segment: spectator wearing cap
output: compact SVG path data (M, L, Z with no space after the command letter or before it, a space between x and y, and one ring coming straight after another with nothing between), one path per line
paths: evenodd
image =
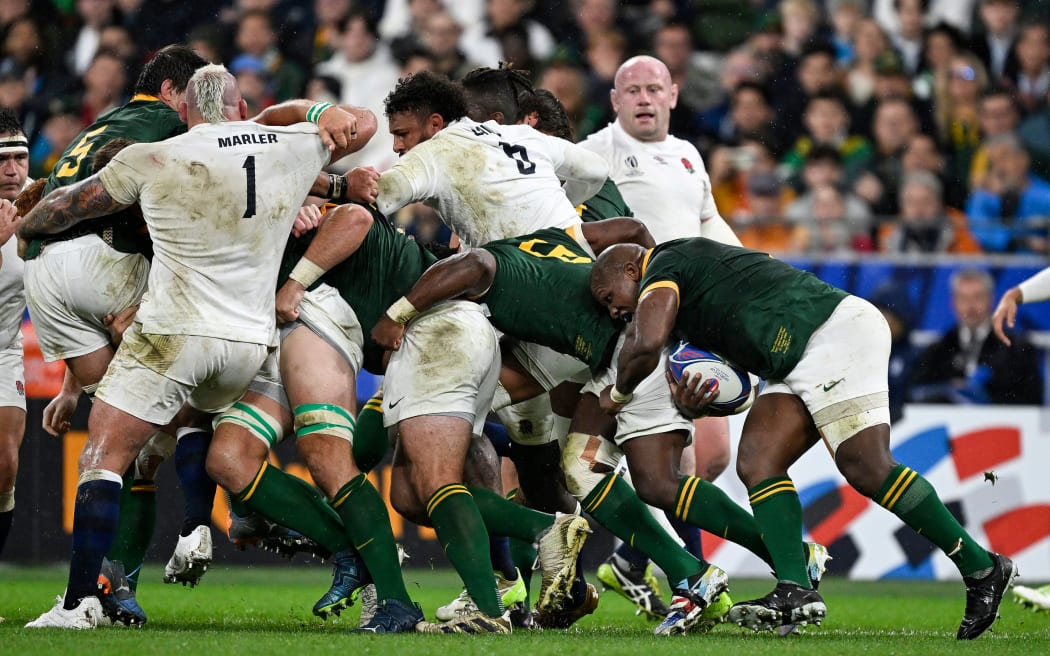
M900 213L898 220L884 225L879 234L880 251L890 254L921 254L944 253L972 255L981 253L980 247L968 229L965 215L944 207L942 185L934 174L924 171L915 171L905 175L898 190Z
M229 70L237 78L238 88L248 106L248 116L255 116L264 109L274 104L273 85L267 67L261 58L247 54L241 54L234 58L230 65Z
M1006 134L990 139L984 144L988 154L989 170L982 187L973 190L965 208L972 229L985 252L1012 252L1047 254L1050 229L1050 182L1029 172L1029 155L1016 135Z
M871 230L872 224L872 215L870 207L863 199L845 188L844 183L845 175L842 164L842 157L837 149L826 145L816 145L807 155L801 178L804 192L786 208L785 215L788 221L793 224L806 223L814 213L814 190L822 186L830 185L843 192L844 217L853 233L862 234Z
M790 251L793 241L793 228L786 220L784 212L790 192L777 175L771 171L758 171L747 177L747 194L748 210L740 211L733 217L733 227L744 247L772 254L781 254Z
M277 46L277 35L269 12L262 10L250 10L242 13L237 24L235 44L240 54L248 55L257 59L264 64L266 76L270 81L273 99L279 102L301 96L305 83L305 75L298 65L284 57Z

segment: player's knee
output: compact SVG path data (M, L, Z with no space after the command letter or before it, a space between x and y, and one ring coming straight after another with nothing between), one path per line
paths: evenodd
M749 457L742 453L738 455L736 470L738 477L745 487L750 489L762 481L775 476L770 472L773 470L762 462L760 457L754 456Z
M431 524L424 507L419 503L418 498L413 491L404 486L392 486L390 492L391 507L403 517L421 526L430 526Z
M603 438L582 433L570 433L566 439L566 443L561 455L561 461L568 491L578 500L585 498L614 468L605 463L601 462L598 455L602 449Z
M632 469L632 481L639 498L648 505L666 510L673 510L678 488L678 480L672 481L666 477L660 478L649 476L641 472L637 474Z
M17 475L18 465L18 449L16 445L3 442L0 445L0 491L6 490L13 487Z
M298 405L293 411L294 417L294 429L297 437L302 438L312 435L320 434L333 436L343 439L352 444L355 426L355 420L348 410L336 404L319 403Z

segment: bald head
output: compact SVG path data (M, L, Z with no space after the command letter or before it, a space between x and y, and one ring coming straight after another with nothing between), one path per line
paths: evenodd
M187 86L185 99L180 107L180 114L189 127L202 123L220 123L226 121L244 120L247 116L247 106L241 95L236 78L223 66L216 63L199 68L191 78Z
M666 65L658 59L650 56L638 56L627 60L618 70L615 77L614 88L610 93L613 108L616 113L619 125L631 136L641 141L663 141L668 135L671 109L677 105L678 87L672 81Z
M590 278L590 286L592 293L598 302L608 309L613 319L619 319L634 312L637 302L638 286L642 276L642 263L646 254L646 248L635 244L618 244L603 251L593 266Z

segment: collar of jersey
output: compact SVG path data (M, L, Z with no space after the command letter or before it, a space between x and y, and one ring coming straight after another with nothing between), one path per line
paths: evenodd
M641 265L641 275L644 276L651 257L653 253L654 249L650 248L646 252Z
M161 100L157 97L149 94L142 93L138 93L131 98L131 102L140 101L157 101Z

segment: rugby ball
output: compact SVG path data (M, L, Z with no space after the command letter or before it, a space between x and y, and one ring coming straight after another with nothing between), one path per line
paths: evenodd
M675 345L668 357L667 368L677 382L687 373L692 377L700 375L703 380L714 379L718 381L718 390L717 395L709 407L711 416L725 416L742 412L751 406L754 396L754 385L748 372L734 365L718 354L697 347L686 341L682 341Z

